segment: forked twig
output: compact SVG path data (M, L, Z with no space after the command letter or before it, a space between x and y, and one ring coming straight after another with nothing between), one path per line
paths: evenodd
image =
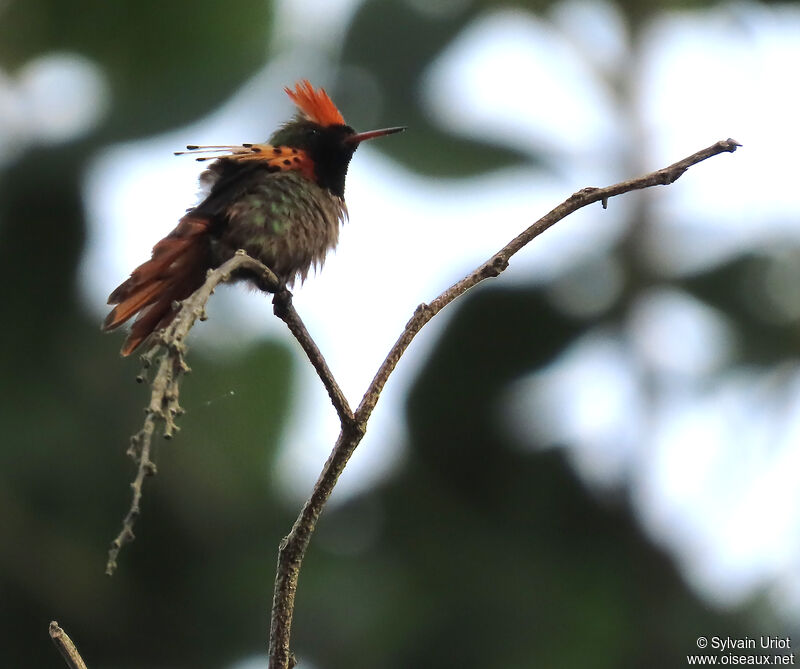
M720 141L669 166L646 175L603 188L585 188L577 192L530 226L475 270L443 292L430 303L419 305L370 383L354 415L354 421L343 425L339 436L308 499L305 503L288 536L281 542L275 583L270 630L269 669L287 669L294 666L294 659L289 646L296 588L303 559L320 514L345 466L364 435L367 422L390 375L415 336L439 311L477 284L491 277L496 277L506 269L512 256L554 224L579 209L599 201L605 209L610 198L624 193L657 185L672 184L693 165L724 152L733 152L741 145L733 139Z
M181 411L178 401L179 378L190 370L184 361L185 338L195 321L204 318L205 305L217 285L244 269L259 276L262 287L276 294L273 300L275 314L283 320L302 347L327 390L341 423L341 431L316 483L289 533L280 544L270 626L269 663L270 669L289 669L296 664L289 647L296 589L303 559L320 514L348 461L365 434L367 423L392 372L415 336L438 312L480 282L499 275L508 267L511 257L546 230L580 208L599 201L605 209L610 198L635 190L674 183L690 167L718 154L735 151L740 145L733 138L720 141L669 166L646 175L603 188L583 188L534 223L472 272L444 291L429 304L419 305L370 382L357 409L353 411L317 347L291 303L291 295L270 270L241 251L219 268L209 273L205 284L181 304L176 318L158 337L154 345L142 358L147 368L160 355L158 370L152 382L152 396L142 430L133 437L129 453L139 465L133 485L133 499L121 531L111 545L106 573L113 573L120 548L133 539L133 526L139 511L143 479L156 472L150 456L152 438L158 420L164 424L164 437L171 437L177 429L174 420Z
M217 286L238 276L243 271L256 276L261 287L274 293L274 311L287 325L304 350L326 388L343 425L354 422L353 413L344 394L332 374L325 360L293 306L290 293L270 269L240 250L233 257L218 268L209 272L204 284L188 298L180 303L177 315L167 328L157 334L147 351L141 357L145 372L137 378L144 381L148 369L157 364L158 368L151 382L151 395L142 429L133 436L127 454L137 463L137 473L132 483L132 500L119 533L111 543L105 572L111 576L117 567L117 558L123 546L134 539L133 527L141 511L141 499L144 480L156 473L157 467L151 458L152 438L159 423L163 424L163 437L171 439L179 429L174 420L184 412L179 404L179 383L182 375L191 371L185 361L186 346L184 341L196 320L205 320L205 307Z

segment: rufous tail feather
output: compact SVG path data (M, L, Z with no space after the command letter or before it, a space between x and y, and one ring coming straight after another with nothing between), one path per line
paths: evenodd
M129 355L155 331L167 326L175 316L173 303L187 298L203 284L210 264L208 231L209 220L188 213L170 234L154 246L151 259L136 268L128 279L112 292L108 300L109 304L116 305L103 322L103 330L115 329L138 313L121 351L123 356Z

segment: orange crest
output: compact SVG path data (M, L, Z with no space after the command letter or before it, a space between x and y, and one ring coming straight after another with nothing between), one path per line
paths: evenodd
M302 80L295 85L295 89L285 88L286 93L309 120L322 126L339 125L345 125L343 117L324 89L315 90L308 80Z

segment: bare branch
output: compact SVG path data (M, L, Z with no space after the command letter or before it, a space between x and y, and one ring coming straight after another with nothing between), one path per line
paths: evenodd
M119 533L111 543L105 573L111 576L116 569L118 555L123 546L134 539L133 527L141 511L140 504L144 479L157 473L156 467L151 458L152 440L158 422L163 423L163 436L169 440L179 431L174 419L184 412L179 404L179 383L182 375L191 371L184 358L186 350L185 339L197 319L205 320L205 306L218 284L229 281L242 271L256 274L261 285L274 291L280 287L277 277L267 268L240 250L235 255L218 268L209 272L205 283L188 298L181 303L177 314L168 327L156 334L146 353L141 356L145 373L158 359L158 369L151 383L152 392L143 427L132 439L127 454L137 463L137 474L132 484L132 501ZM145 380L144 372L138 380Z
M733 139L727 139L716 143L669 166L641 177L603 188L583 188L533 224L475 270L443 292L429 304L419 305L367 388L352 421L342 420L342 430L322 471L288 536L284 538L280 545L270 627L269 669L291 669L295 662L289 646L296 588L303 559L320 514L348 461L364 435L367 422L391 373L417 333L442 309L471 288L486 279L498 276L507 268L511 257L550 227L575 211L592 203L601 202L604 208L611 197L643 188L674 183L690 166L724 152L733 152L741 145ZM339 405L326 382L329 393L340 418L345 414L346 401ZM325 376L317 369L323 381L330 373L325 366Z
M309 360L317 372L330 397L332 403L339 417L342 427L353 422L353 413L345 396L334 377L316 344L311 337L291 301L291 293L284 289L277 292L273 298L274 314L283 320L304 350Z
M443 292L428 305L424 304L419 306L385 359L369 386L356 412L356 419L361 422L368 420L382 390L400 358L412 340L425 324L442 309L468 290L488 278L496 277L508 267L510 258L525 246L552 226L577 210L595 202L602 202L604 210L610 197L657 185L667 185L673 183L691 166L723 152L733 152L741 145L731 138L716 143L674 164L641 177L622 182L603 188L588 187L577 192L534 223L471 273Z
M49 624L49 633L51 638L63 657L67 665L71 669L87 669L86 665L80 655L76 647L69 637L58 624L55 620Z
M603 188L583 188L533 224L472 272L443 292L430 303L419 305L382 363L354 413L321 353L292 305L291 295L270 270L241 251L216 270L210 271L204 285L182 303L175 318L167 328L155 336L150 348L142 357L145 368L150 367L158 357L158 370L153 378L151 398L142 430L133 437L128 452L138 464L137 476L132 484L133 498L121 531L111 546L106 571L113 574L119 552L124 544L133 540L133 526L139 514L143 480L157 471L149 455L157 421L164 423L164 437L169 438L178 430L174 420L182 411L178 402L179 379L190 370L184 359L186 348L184 340L196 320L205 318L205 305L218 284L239 276L244 271L264 289L275 294L273 301L275 314L285 322L316 370L340 419L341 432L321 473L290 532L280 545L271 617L269 659L271 669L289 669L296 664L289 646L296 589L303 559L319 517L350 457L364 436L367 423L392 372L415 336L438 312L478 283L501 274L508 266L511 257L550 227L575 211L597 201L606 209L609 198L635 190L674 183L691 166L723 152L734 152L740 145L730 138L716 143L674 164L641 177Z

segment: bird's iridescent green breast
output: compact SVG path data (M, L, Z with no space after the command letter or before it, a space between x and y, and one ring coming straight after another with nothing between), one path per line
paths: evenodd
M241 247L268 266L289 283L298 275L304 280L312 266L320 266L329 250L336 246L338 239L339 227L346 214L343 200L297 172L270 172L263 171L245 183L237 197L227 207L223 215L224 221L220 237L215 244L215 255L228 255Z

